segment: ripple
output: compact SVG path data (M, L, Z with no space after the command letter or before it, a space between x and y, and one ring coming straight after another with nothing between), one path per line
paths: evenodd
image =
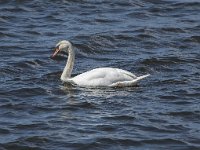
M24 7L11 6L6 8L1 8L2 11L9 12L23 12L28 10L30 10L25 7Z
M141 12L132 12L126 15L129 16L127 17L142 19L140 18L144 19L148 19L150 16L148 14Z
M123 115L116 115L112 116L102 117L105 119L111 120L122 121L131 121L137 119L133 116Z
M120 21L116 20L112 20L105 18L96 18L95 21L99 23L111 23L116 22L116 23Z
M36 60L28 61L21 61L21 62L14 64L18 67L23 68L33 68L38 67L46 63L44 63L44 62L38 59L34 59Z
M168 115L178 117L183 117L184 119L195 120L197 121L197 117L198 119L200 116L200 111L181 111L179 112L171 112L166 115Z
M184 39L184 42L189 42L200 43L200 36L192 36L186 39Z
M32 35L40 35L42 34L36 31L33 31L27 30L25 31L24 32L24 33Z
M141 39L156 39L154 36L146 34L140 34L135 37L137 37Z
M21 89L12 90L11 89L8 93L12 95L14 95L20 97L30 97L34 96L43 95L46 93L46 90L42 88L19 88Z
M17 125L13 127L13 129L18 130L18 129L21 130L33 130L31 131L36 130L40 129L38 130L42 129L40 130L48 128L48 125L43 123L32 123L30 124L17 124Z
M161 31L169 32L180 33L185 33L185 31L180 28L175 28L169 27L171 28L167 27L169 28L162 28Z
M182 80L179 80L170 79L162 81L162 84L177 84L175 85L180 84L188 84L188 81L186 79Z
M51 140L49 140L49 139L45 137L33 136L25 139L26 142L36 143L40 144L38 143L44 143L51 142Z
M106 131L111 132L112 131L113 132L117 130L115 126L109 125L99 125L95 127L97 129L95 130Z
M155 144L164 145L162 144L167 145L175 145L173 146L178 145L186 145L184 146L188 145L183 141L175 139L166 138L164 139L159 139L145 140L141 141L146 144Z
M192 2L187 1L189 2L185 1L187 2L182 2L181 4L181 2L173 4L172 6L173 6L177 8L191 7L196 7L200 6L200 3L198 2L193 1L195 2L191 1Z
M141 63L146 64L151 65L149 64L154 65L167 65L179 63L184 63L188 61L183 59L182 59L178 57L162 57L158 58L154 58L143 60L143 62Z
M7 129L0 129L0 135L9 134L11 132Z
M65 110L72 109L95 109L98 107L96 105L90 102L79 102L81 103L69 104L61 109L67 109Z
M2 144L2 147L6 149L15 149L17 150L20 149L18 150L23 149L37 150L43 150L41 148L33 146L23 146L21 143L13 142L11 143Z
M125 147L132 146L140 146L142 143L139 141L137 141L129 139L123 138L124 139L114 138L102 138L104 137L96 139L96 142L99 143L104 143L104 145L117 144L118 143L122 146L127 146Z

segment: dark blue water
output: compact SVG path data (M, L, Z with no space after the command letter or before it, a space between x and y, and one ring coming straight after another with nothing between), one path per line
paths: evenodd
M115 0L111 1L101 0L73 0L45 1L34 0L30 1L20 0L5 0L0 2L0 128L0 149L20 150L25 149L43 150L88 149L107 149L111 150L138 149L158 150L163 149L174 149L178 150L193 149L200 149L200 4L199 0L131 0L123 1ZM62 39L70 40L73 44L76 51L76 61L72 76L97 67L115 67L130 71L138 75L150 73L150 77L140 82L137 87L93 89L64 86L60 80L60 76L66 62L52 60L49 56L53 53L53 49L56 43Z

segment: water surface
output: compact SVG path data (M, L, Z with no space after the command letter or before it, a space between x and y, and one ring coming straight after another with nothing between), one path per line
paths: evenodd
M193 149L200 149L200 101L200 66L200 19L199 15L200 9L200 2L196 0L159 0L155 1L151 0L108 1L104 0L76 0L50 1L44 2L36 0L30 1L18 0L8 1L0 1L0 49L1 53L0 64L0 149L39 149L43 150L81 149L111 149L115 150L134 149ZM92 89L65 86L59 79L66 61L54 61L49 57L53 52L53 48L57 42L64 39L69 40L74 44L76 55L76 61L72 76L97 67L116 67L133 72L137 75L151 73L150 77L140 82L139 86L127 88L114 88Z

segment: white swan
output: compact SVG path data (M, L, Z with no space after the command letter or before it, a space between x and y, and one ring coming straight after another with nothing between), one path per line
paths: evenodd
M106 68L108 67L102 68L97 68L86 72L81 74L74 77L71 77L72 70L74 65L75 55L72 45L69 41L64 40L59 42L56 46L55 51L52 56L52 58L56 56L58 53L63 52L67 52L68 54L68 58L67 63L65 67L61 76L62 81L83 87L122 87L131 86L135 85L138 81L149 76L149 74L137 77L133 74L130 72L121 69L115 68Z

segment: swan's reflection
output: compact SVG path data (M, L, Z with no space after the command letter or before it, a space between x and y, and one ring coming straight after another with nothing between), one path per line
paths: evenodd
M61 90L68 95L68 98L76 101L75 98L79 99L83 99L84 97L88 99L89 97L94 98L104 98L106 99L119 96L121 97L131 95L131 94L139 89L139 86L123 88L93 88L77 87L69 84L65 84L65 85L60 86Z

